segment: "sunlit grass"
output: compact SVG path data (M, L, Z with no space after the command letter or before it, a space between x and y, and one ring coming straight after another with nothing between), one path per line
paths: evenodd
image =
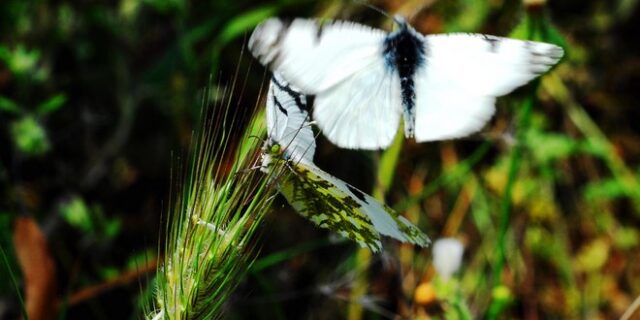
M243 278L255 259L257 242L256 235L273 198L273 188L268 184L269 178L254 168L260 155L261 137L264 132L263 113L256 113L240 138L234 137L232 133L240 131L242 124L238 121L244 111L236 106L231 106L229 98L224 98L219 105L204 109L202 122L194 138L193 150L188 158L186 169L177 174L174 188L171 193L164 261L159 269L157 280L156 303L154 311L147 317L153 319L213 319L222 317L225 303L231 292ZM178 165L185 160L177 158ZM274 174L279 171L274 167Z

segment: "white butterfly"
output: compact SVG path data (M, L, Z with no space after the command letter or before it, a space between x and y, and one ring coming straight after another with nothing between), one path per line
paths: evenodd
M392 237L398 240L424 246L429 244L429 238L406 219L390 208L354 187L318 168L313 162L313 156L315 149L315 140L309 122L305 98L301 93L278 75L274 75L269 90L266 107L268 132L268 138L263 149L263 157L262 170L268 173L275 167L285 167L286 173L277 178L278 188L294 209L320 227L329 229L357 242L363 247L367 247L376 252L381 249L380 234Z
M309 123L309 118L307 110L307 97L291 86L279 75L273 74L267 96L266 111L268 141L267 145L280 145L284 151L283 156L292 162L296 163L301 162L312 165L316 147L314 135Z
M282 74L284 78L307 94L316 95L313 117L325 135L336 145L347 148L377 149L389 146L398 128L401 113L404 114L405 137L414 137L419 142L447 139L465 136L482 128L494 113L496 97L504 95L545 72L563 56L562 48L550 44L509 39L480 34L467 34L457 33L425 36L417 32L400 17L395 17L399 29L391 33L350 22L332 21L321 24L316 20L296 19L289 23L273 18L262 23L254 31L249 41L249 49L261 63Z

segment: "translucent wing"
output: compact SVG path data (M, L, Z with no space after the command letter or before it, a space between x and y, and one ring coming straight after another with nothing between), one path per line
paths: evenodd
M277 143L284 150L284 154L286 158L294 162L302 162L312 163L316 147L314 135L309 123L309 118L307 110L307 103L306 96L289 84L279 75L274 73L271 81L267 98L266 108L267 126L269 144Z
M367 247L375 253L381 249L380 234L392 237L398 240L422 246L428 245L430 241L427 236L407 220L396 212L352 186L332 176L313 165L299 164L292 166L294 172L286 176L286 181L281 182L280 187L281 192L292 206L301 214L320 227L329 229L357 242L363 247Z
M563 51L560 47L550 44L509 39L477 34L446 34L425 36L425 63L420 68L415 78L416 102L416 131L415 136L417 141L429 141L461 137L481 129L494 113L495 97L507 94L516 88L523 85L546 71L562 57Z

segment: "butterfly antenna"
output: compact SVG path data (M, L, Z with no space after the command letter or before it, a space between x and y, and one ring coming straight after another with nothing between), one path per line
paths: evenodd
M382 9L364 0L353 0L354 2L364 6L373 10L383 15L388 18L395 20L394 18L385 11Z
M397 25L402 26L406 25L406 19L400 15L391 15L387 12L386 11L363 0L353 0L353 1L373 10L394 21Z

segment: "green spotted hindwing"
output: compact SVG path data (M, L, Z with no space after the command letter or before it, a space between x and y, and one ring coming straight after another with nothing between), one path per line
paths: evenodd
M302 215L307 218L319 227L328 229L356 242L362 247L367 247L374 252L380 251L381 247L380 234L392 237L398 240L421 246L427 246L430 242L427 236L411 223L392 209L352 186L339 179L332 176L312 164L304 163L293 163L289 162L288 166L292 169L292 173L284 175L279 184L280 191L291 205Z

